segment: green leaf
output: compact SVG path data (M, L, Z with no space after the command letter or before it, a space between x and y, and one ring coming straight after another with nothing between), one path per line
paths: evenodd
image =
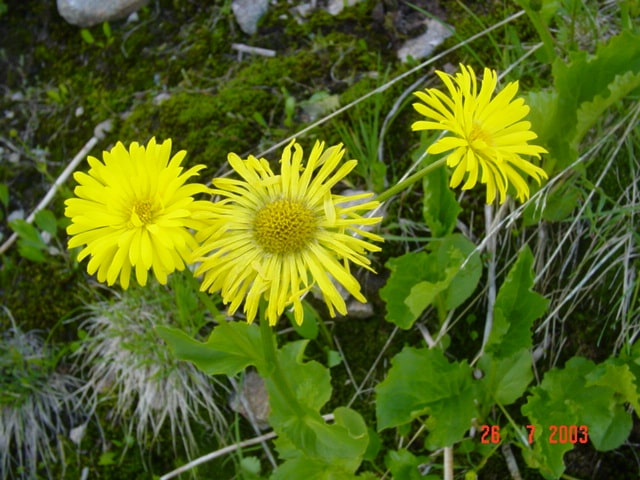
M408 296L405 300L405 303L408 307L413 318L417 319L428 306L434 303L438 295L448 288L458 271L458 267L453 266L444 269L444 278L440 281L435 282L423 281L416 284L412 287Z
M575 211L584 195L582 190L575 186L578 175L573 175L557 182L551 188L542 206L536 204L536 202L531 202L526 205L523 215L523 226L529 226L535 225L543 219L549 222L559 222L565 220Z
M43 248L36 247L25 243L19 240L18 245L18 252L22 257L35 262L46 262L47 258L43 252Z
M412 312L410 308L405 301L411 292L411 288L425 277L426 273L431 267L432 260L426 252L411 252L399 257L389 259L385 266L392 272L385 285L380 291L381 298L385 301L387 313L386 320L401 328L406 329L410 329L417 318Z
M95 43L95 40L93 36L89 30L85 28L84 28L80 30L80 33L82 38L87 44L91 45Z
M560 183L552 189L546 200L542 214L542 218L547 221L552 222L558 222L566 219L577 207L579 202L582 198L583 194L581 190L575 186L574 181L575 177L571 177L568 181Z
M624 362L627 366L632 374L634 375L636 388L635 392L636 396L640 396L640 342L636 340L635 344L631 346L630 351L624 351L621 355L620 360ZM640 410L636 408L636 412L640 412Z
M369 443L368 432L363 419L357 412L345 407L339 407L334 412L335 420L333 424L327 423L319 414L310 412L302 417L290 414L287 424L283 428L276 430L280 438L276 443L281 458L292 459L303 457L319 459L327 465L340 466L341 470L353 472L358 468Z
M532 394L528 398L526 404L522 406L521 412L529 418L529 424L535 427L533 444L531 449L523 449L523 455L528 465L533 468L537 468L544 477L548 479L560 478L565 469L563 455L574 447L569 443L550 443L550 426L569 425L579 425L579 418L574 409L568 407L564 400L574 398L574 394L580 390L584 383L583 377L593 368L593 363L582 358L575 357L568 361L565 370L553 369L546 373L540 386L531 388Z
M354 480L355 476L354 472L338 463L329 463L316 458L302 457L291 459L278 466L277 470L270 477L271 480L289 480L294 479L317 480Z
M22 257L32 261L43 262L47 260L47 258L43 252L46 250L47 246L37 229L32 225L21 219L17 219L9 222L9 226L18 234L19 239L18 244L18 252Z
M599 46L595 55L589 55L584 51L576 52L568 64L560 60L556 61L553 66L553 71L557 90L567 111L571 108L577 108L584 102L592 102L597 95L607 95L608 86L614 81L616 76L631 72L636 73L640 72L640 35L626 31L611 37L606 43ZM572 118L576 118L576 113L574 109ZM564 134L569 132L560 132ZM589 81L585 81L588 77Z
M423 214L425 222L429 228L433 237L443 237L451 234L455 226L458 215L462 210L457 201L453 192L449 186L449 181L446 167L443 166L426 175L423 179Z
M454 234L435 242L438 246L438 260L439 265L456 260L457 251L463 254L457 258L460 262L460 267L458 272L453 279L445 295L445 309L448 311L458 307L472 295L475 290L482 275L482 262L474 244L464 236L459 234Z
M366 460L374 461L376 458L382 447L382 441L380 437L377 433L373 428L368 427L367 429L369 440L367 448L364 454L363 453L363 458Z
M259 458L254 456L250 456L244 457L240 460L240 468L242 475L243 480L256 479L256 480L260 478L259 473L260 475L261 466Z
M471 424L471 419L478 416L474 401L476 393L472 380L472 369L465 361L449 363L442 351L437 349L428 350L406 347L392 359L392 366L386 379L377 386L376 416L379 430L402 425L410 422L416 418L427 415L426 425L430 433L426 442L431 449L451 445L461 440Z
M632 426L631 415L626 411L625 404L629 399L637 403L637 393L635 389L635 376L620 360L610 359L597 366L591 361L580 357L572 357L562 369L555 368L546 373L540 386L531 389L532 394L522 408L522 413L529 417L530 424L536 426L535 439L532 450L524 451L528 465L539 469L546 478L558 478L565 469L562 459L563 454L572 448L572 444L550 443L551 426L588 426L588 438L599 451L611 450L620 446L629 436Z
M425 480L419 469L419 466L430 461L429 457L423 456L418 457L414 455L406 449L402 449L397 451L390 450L385 457L385 466L391 471L393 480Z
M37 212L35 216L35 222L38 227L42 230L52 235L55 235L57 230L57 221L55 216L52 211L46 210L42 210Z
M22 219L17 219L9 222L9 226L18 234L19 238L25 242L29 245L40 248L46 248L46 244L45 244L36 228Z
M527 116L527 120L531 122L533 131L537 134L536 144L547 145L550 139L554 138L557 134L558 122L558 114L559 104L558 93L552 90L545 90L547 91L530 92L525 95L526 104L531 108ZM545 167L546 172L553 171L553 169L547 170Z
M285 313L296 333L302 337L308 339L313 339L317 338L319 328L318 327L318 321L321 321L315 309L305 301L302 302L303 310L303 321L301 325L296 324L293 313L289 309Z
M527 387L533 378L531 354L528 349L523 349L506 358L495 358L491 355L485 355L479 359L478 367L483 371L484 376L481 381L486 393L490 396L491 401L486 402L485 408L490 408L494 403L498 403L504 406L512 404L523 395Z
M327 357L327 364L329 368L332 368L339 365L343 363L343 358L339 351L333 350L328 350L326 351Z
M216 326L206 343L195 340L181 330L175 328L157 325L156 330L159 336L166 341L178 359L189 361L195 364L200 370L210 375L215 375L219 374L232 376L238 373L248 366L253 365L259 369L265 366L261 337L259 330L255 325L249 325L243 322L223 322Z
M538 134L537 143L546 147L550 152L545 160L544 169L550 175L573 163L577 156L577 147L583 136L597 120L603 111L633 90L640 70L640 34L625 31L610 38L607 43L600 45L595 55L589 55L583 51L575 52L568 64L558 57L553 64L554 90L528 94L527 103L531 108L528 118L532 124L532 130Z
M103 466L107 466L114 465L116 462L115 458L116 454L116 452L112 451L104 451L106 452L102 452L100 456L98 461L98 465Z
M640 73L640 35L625 31L612 37L597 49L596 55L589 55L584 51L576 52L568 64L559 58L553 64L554 83L558 96L556 115L552 121L556 133L550 145L553 156L557 156L556 147L559 150L569 148L574 150L584 134L597 119L597 116L593 116L594 111L593 106L587 106L585 112L590 114L586 117L579 117L580 109L585 102L597 102L596 110L604 105L601 100L610 96L609 87L615 85L616 77L630 72L634 74ZM558 169L567 167L567 159L558 158L559 162ZM615 92L615 96L623 92ZM601 97L600 101L595 97Z
M305 349L308 344L308 340L301 340L288 343L277 352L279 362L282 369L286 374L286 379L299 403L311 411L318 413L330 398L332 391L330 373L328 369L316 361L303 362ZM289 404L286 399L282 398L281 394L271 379L270 365L265 365L265 369L260 372L265 379L270 400L271 411L270 422L276 431L279 425L286 424L292 415Z
M620 394L619 402L629 402L636 412L640 412L640 394L638 390L638 379L631 369L629 364L619 359L609 358L603 363L597 366L587 377L587 386L601 386L608 387Z
M261 113L257 111L254 111L252 115L253 119L263 128L268 131L269 127L269 126Z
M533 256L529 247L525 245L516 261L499 290L494 307L493 327L485 348L486 352L491 354L496 358L508 358L521 350L530 348L532 344L531 329L533 322L545 312L548 306L548 300L531 290L533 283Z
M380 294L387 306L387 320L404 329L409 329L425 309L433 304L444 310L451 310L469 298L475 289L482 273L482 266L474 244L461 235L455 234L433 241L429 246L431 252L413 252L389 260L385 266L391 270L391 274L385 286L381 289ZM460 268L468 257L468 260L464 268Z
M615 392L610 389L601 388L594 391L589 391L590 398L587 405L580 405L580 423L589 426L589 439L598 451L609 451L617 448L624 443L629 436L633 427L633 423L630 415L624 406L616 401L614 397Z
M623 98L640 86L640 73L629 71L622 74L616 75L612 81L607 86L606 91L597 95L590 101L582 103L578 109L576 130L573 141L573 144L577 146L587 132L605 112L607 109L616 104Z
M112 36L112 31L110 25L108 21L104 21L102 25L102 29L105 36L105 38L110 39Z

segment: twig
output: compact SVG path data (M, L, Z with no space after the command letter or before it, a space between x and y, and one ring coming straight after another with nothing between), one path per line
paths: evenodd
M232 43L231 48L238 51L240 56L242 53L246 53L258 55L268 57L276 57L276 51L274 50L257 47L250 46L245 44Z
M94 136L86 143L56 180L43 198L27 218L26 221L29 225L33 222L37 213L47 207L56 194L58 189L67 179L75 169L79 163L83 160L99 140L103 139L105 132L109 131L111 127L109 121L100 123L94 130ZM14 232L0 247L0 254L5 253L16 240L19 236Z

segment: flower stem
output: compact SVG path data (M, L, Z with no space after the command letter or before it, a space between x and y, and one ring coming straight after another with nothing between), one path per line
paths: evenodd
M279 361L276 350L274 337L272 329L267 320L265 314L264 301L260 301L260 317L259 321L264 354L267 367L267 371L262 374L266 375L272 382L281 398L288 404L291 411L299 417L304 417L304 410L298 401L290 385L285 376Z
M391 197L405 189L428 174L445 164L446 160L446 156L424 167L420 170L397 184L389 188L376 197L376 201L383 202L387 200Z

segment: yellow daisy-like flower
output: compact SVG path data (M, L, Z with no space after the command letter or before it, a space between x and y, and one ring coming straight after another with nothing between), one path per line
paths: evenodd
M364 254L381 249L354 234L374 241L383 241L378 235L362 230L360 226L377 224L382 218L369 218L359 215L376 207L379 202L373 201L347 206L347 202L369 198L371 194L341 196L332 194L330 190L356 166L357 161L350 160L340 165L344 152L341 144L324 150L324 143L316 142L305 167L302 147L293 140L284 150L281 160L281 174L274 174L266 160L249 156L245 161L232 152L228 157L229 163L243 180L222 178L214 180L215 192L223 198L216 205L217 210L208 227L196 235L202 246L194 254L201 263L195 274L204 274L201 290L220 291L224 302L230 304L229 310L232 315L243 301L248 322L254 321L261 298L267 300L266 317L273 326L288 305L293 305L295 321L299 324L304 320L301 298L314 285L318 287L333 317L336 311L346 315L345 303L333 281L341 285L359 301L366 302L358 282L350 273L349 262L371 270L370 262Z
M78 256L79 261L91 255L87 269L89 274L97 273L98 280L112 286L119 277L120 285L126 289L129 285L132 268L140 285L145 285L150 267L160 283L165 284L169 273L183 269L197 243L189 229L203 227L200 219L210 207L211 202L193 200L193 195L211 191L202 184L184 184L205 166L199 165L184 171L181 165L187 151L180 151L171 158L171 139L158 144L153 137L145 148L134 141L128 149L119 141L112 150L103 152L103 161L91 156L87 157L90 167L89 173L77 172L73 176L79 184L74 191L76 197L66 200L65 215L72 220L66 232L71 236L68 247L84 246Z
M460 65L462 71L453 76L440 71L436 72L448 89L448 95L434 88L413 92L423 103L413 103L415 109L430 120L423 120L413 123L412 130L441 130L449 132L427 149L428 153L437 154L453 150L447 158L447 166L454 168L450 183L451 188L457 187L466 176L462 189L470 189L476 184L481 173L480 182L487 185L487 203L492 203L499 191L500 203L505 202L508 185L514 185L517 197L521 202L529 198L529 188L521 172L532 176L539 183L548 176L544 170L523 159L520 155L530 155L539 158L541 153L548 153L543 147L527 144L538 136L532 131L530 122L523 120L530 110L521 97L513 100L518 90L518 82L511 82L492 99L497 83L496 71L485 68L481 87L479 92L475 73L471 67Z

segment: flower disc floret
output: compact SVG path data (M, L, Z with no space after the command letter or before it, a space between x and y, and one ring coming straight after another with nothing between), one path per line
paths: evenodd
M450 185L454 189L466 178L463 189L473 188L478 181L487 185L487 203L492 203L498 193L500 204L506 200L508 186L512 185L519 200L524 201L530 197L530 190L522 174L530 175L539 183L548 177L543 169L522 158L521 154L540 158L540 153L548 153L543 147L527 144L538 136L531 130L531 123L523 120L530 111L522 98L514 99L518 89L518 82L512 82L493 97L498 81L496 71L485 68L481 87L478 91L477 77L472 67L461 65L461 71L454 76L440 71L436 72L447 88L448 94L433 88L413 93L423 102L413 104L416 111L429 119L417 121L411 126L413 130L436 130L445 131L444 135L426 150L431 154L449 153L446 164L453 169Z
M232 315L244 301L244 311L249 322L255 319L261 299L266 301L266 318L271 325L275 324L287 306L293 305L295 321L299 324L303 321L302 296L315 286L320 291L331 315L347 313L345 303L336 286L340 284L359 301L366 302L358 282L350 272L349 262L372 271L367 254L381 249L367 240L382 241L380 237L360 227L378 223L382 218L361 215L377 207L378 201L365 201L354 205L347 202L368 199L372 194L341 196L332 194L330 190L356 166L356 160L341 162L344 152L341 144L324 149L324 143L316 143L305 166L302 147L294 141L283 150L280 174L274 174L266 160L250 156L245 161L232 152L228 157L229 163L242 180L223 178L214 180L214 193L220 196L208 226L196 235L201 246L193 256L200 263L195 275L204 274L201 290L220 292Z
M270 203L266 205L256 213L254 224L254 231L256 242L267 252L273 254L286 254L300 252L313 238L317 228L317 222L312 210L299 202L282 199Z
M144 148L134 141L127 150L120 141L109 151L103 152L103 161L89 155L88 160L90 167L89 173L77 172L73 175L79 185L74 189L75 197L66 201L65 215L72 220L66 232L70 235L69 248L83 246L77 260L90 256L87 269L89 274L97 273L98 280L112 286L118 279L124 289L129 286L132 269L139 284L145 286L150 268L160 283L166 284L168 274L176 270L182 270L197 244L190 230L203 227L202 219L211 207L210 201L194 200L193 195L210 191L205 185L185 182L205 166L199 165L185 171L181 165L187 151L180 151L171 157L171 139L158 145L153 137Z

